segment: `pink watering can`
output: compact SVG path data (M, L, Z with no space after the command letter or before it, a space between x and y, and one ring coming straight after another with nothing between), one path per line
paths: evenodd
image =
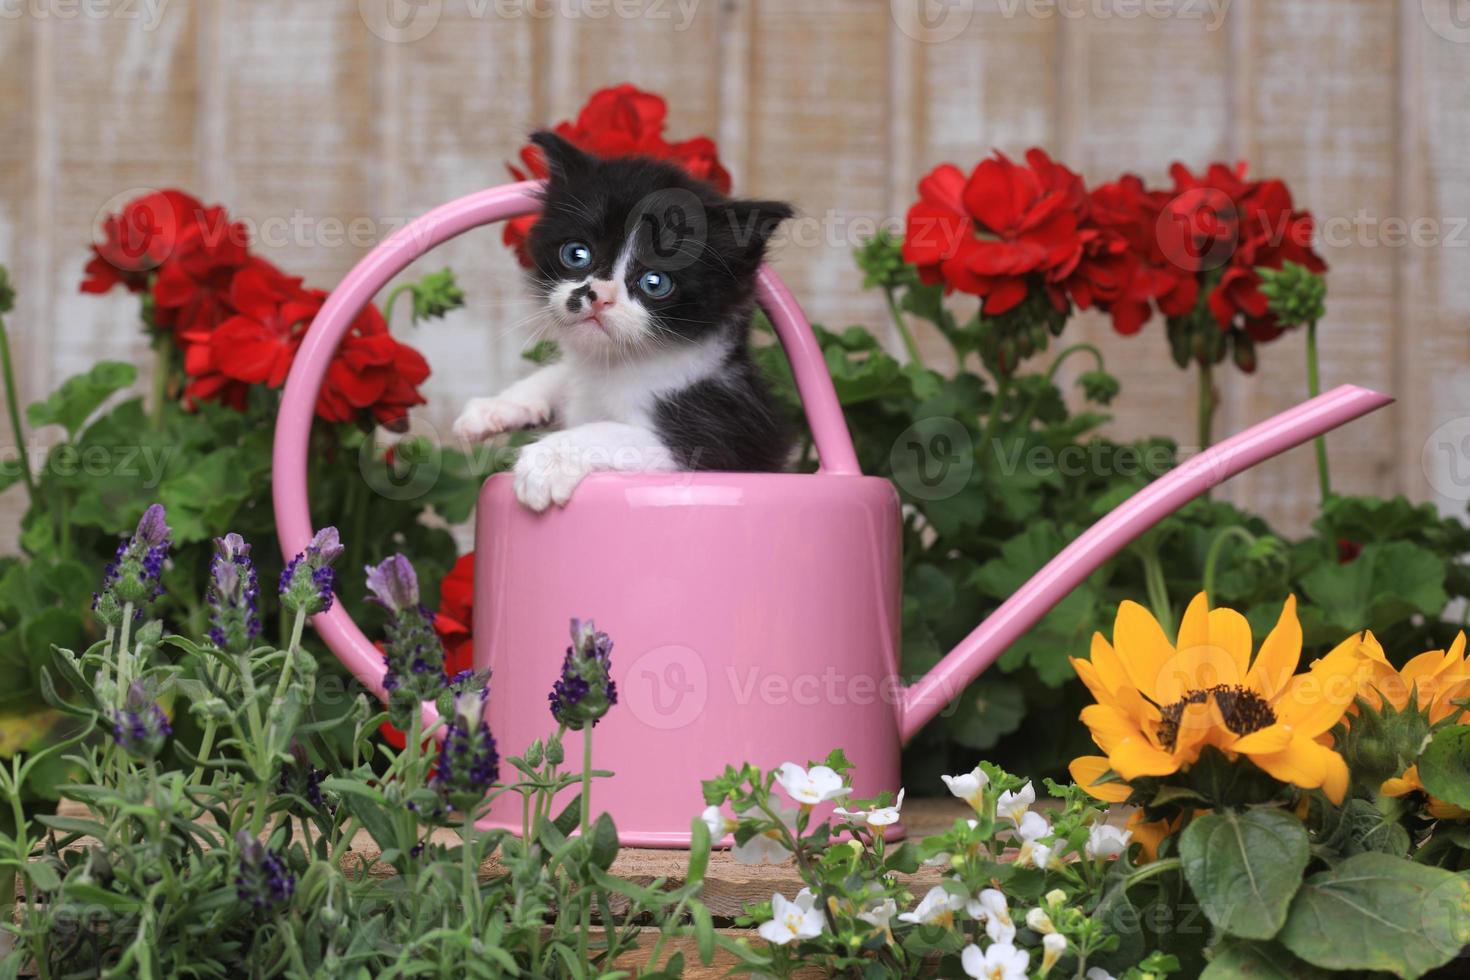
M493 671L487 718L503 749L516 753L554 728L547 699L567 645L569 619L590 617L615 640L612 663L621 702L597 726L595 766L617 773L596 787L595 806L612 813L625 846L687 847L690 819L703 808L699 782L742 760L764 767L821 758L840 745L856 765L854 793L863 799L898 790L900 748L1029 628L1095 569L1156 522L1234 474L1388 403L1387 395L1344 385L1227 439L1147 486L1071 543L916 684L900 684L901 515L898 494L887 480L862 475L820 348L794 298L769 266L760 272L758 297L788 354L821 465L815 474L722 473L592 474L567 505L538 515L517 503L508 473L488 478L479 497L476 534L474 662ZM308 439L316 398L332 355L353 319L392 278L431 248L478 226L534 212L536 183L518 183L481 191L440 207L402 228L370 252L333 291L300 349L286 385L274 443L274 503L284 553L300 552L313 533L306 482ZM321 636L361 682L382 697L383 658L339 604L313 621ZM487 819L492 826L520 828L519 797L507 793ZM567 739L567 767L580 768L580 739Z

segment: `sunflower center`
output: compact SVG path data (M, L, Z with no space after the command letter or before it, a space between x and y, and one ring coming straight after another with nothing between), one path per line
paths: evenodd
M1213 698L1227 729L1237 736L1243 736L1267 727L1277 721L1269 703L1257 693L1236 685L1216 685L1211 687L1187 692L1181 699L1160 709L1162 716L1158 729L1161 745L1171 752L1176 746L1181 726L1186 712L1191 705L1203 705Z

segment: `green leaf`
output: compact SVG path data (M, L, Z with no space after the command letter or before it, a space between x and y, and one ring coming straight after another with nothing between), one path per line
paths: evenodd
M130 364L112 361L102 361L93 366L87 373L74 376L44 400L30 405L27 410L27 418L31 426L60 425L66 430L69 440L74 438L86 421L110 395L133 384L137 375L136 368Z
M578 792L552 823L558 832L564 837L568 835L577 827L580 817L580 807L581 793Z
M716 943L714 926L711 914L708 909L703 903L696 900L691 902L690 909L693 917L699 955L702 963L709 966L713 961Z
M687 875L687 881L698 882L703 880L709 862L711 846L711 837L709 828L702 818L696 817L691 822L690 856Z
M29 860L25 865L26 874L39 890L50 892L55 891L61 887L61 881L51 863L45 859Z
M1192 821L1181 836L1180 851L1185 877L1209 919L1225 932L1246 938L1269 939L1280 930L1310 857L1309 838L1300 820L1290 813L1270 807L1239 812L1229 811L1207 814Z
M1459 807L1470 809L1470 725L1463 724L1441 729L1433 738L1418 759L1418 771L1426 791L1433 796Z
M1356 855L1307 879L1294 901L1278 940L1303 960L1330 970L1382 970L1403 978L1416 978L1450 961L1470 940L1470 881L1454 873L1385 854L1368 852Z
M602 813L596 820L590 830L590 854L592 862L600 869L607 870L616 858L619 850L618 836L612 817L607 813Z
M1263 943L1227 938L1215 950L1209 965L1200 976L1200 980L1295 980L1325 980L1330 974L1305 963L1275 943Z
M1436 616L1449 600L1444 588L1446 563L1442 556L1407 540L1367 544L1356 559L1344 565L1336 562L1319 565L1301 579L1302 590L1310 601L1307 607L1321 617L1321 624L1335 639L1355 630L1369 629L1383 633L1396 624L1415 615Z

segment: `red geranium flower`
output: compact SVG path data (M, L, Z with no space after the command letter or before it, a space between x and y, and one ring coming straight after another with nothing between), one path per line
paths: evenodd
M121 284L131 292L142 292L147 286L149 276L173 255L181 229L195 222L205 208L198 200L176 189L167 189L148 194L128 202L120 213L107 216L103 223L101 242L94 242L91 248L93 256L86 265L80 291L101 294Z
M1041 281L1060 282L1070 275L1081 261L1084 243L1078 232L1076 185L1040 152L1031 161L1043 170L1018 165L999 152L993 158L982 161L966 180L954 165L943 164L919 182L920 201L909 210L903 257L917 266L923 280L984 297L983 313L994 316L1014 308L1026 298L1033 277L1040 275Z
M236 275L250 260L247 250L247 232L242 224L230 222L224 208L216 206L197 212L196 220L185 223L179 232L173 253L160 267L153 289L155 325L176 332L213 329L235 312L226 299Z
M731 187L730 175L720 162L714 141L702 136L675 143L666 142L663 134L668 108L663 98L627 83L594 92L574 122L565 120L554 127L557 133L584 151L599 157L644 156L675 163L697 178L706 181L722 193L728 194ZM544 179L549 175L541 149L528 143L519 153L522 166L508 165L509 172L518 180ZM504 230L504 243L514 248L522 265L530 265L524 246L536 219L533 214L510 220Z

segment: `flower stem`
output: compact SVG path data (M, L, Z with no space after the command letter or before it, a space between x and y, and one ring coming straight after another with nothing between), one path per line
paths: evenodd
M1101 351L1093 344L1082 342L1070 346L1060 351L1049 367L1044 378L1044 383L1018 419L1018 428L1025 430L1034 416L1046 391L1052 384L1061 364L1073 354L1083 352L1091 354L1096 364L1097 371L1106 370Z
M1171 606L1162 564L1154 547L1148 545L1139 552L1144 567L1146 587L1150 605L1156 619L1167 636L1173 636L1175 632Z
M7 330L3 317L0 317L0 371L3 371L6 404L17 453L17 464L20 468L31 506L36 506L36 487L30 464L22 427L11 352Z
M385 299L381 307L385 321L391 328L392 321L392 313L394 305L399 296L411 288L411 284L405 283L397 286L390 290Z
M1309 395L1314 398L1320 394L1321 390L1320 384L1317 336L1317 320L1308 321L1306 334L1308 386ZM1319 482L1322 501L1324 505L1331 495L1330 476L1325 437L1319 434L1314 440Z
M1199 364L1197 436L1198 448L1201 453L1212 445L1213 416L1217 407L1213 382L1213 366L1207 363Z
M923 364L923 356L898 304L892 287L884 286L884 292L890 314L903 342L909 361L914 364Z
M593 724L589 723L584 726L582 781L582 789L580 801L580 814L581 836L583 847L588 849L589 857L591 848L590 833L590 798L592 775ZM589 962L588 955L589 936L591 925L591 894L584 886L579 939L579 949L581 961L585 963Z
M280 702L285 695L296 657L298 653L306 619L306 613L304 609L298 609L293 624L292 633L274 695L274 702Z
M150 429L156 431L161 428L164 405L167 398L167 393L172 364L171 353L168 348L168 340L161 336L154 344L155 353L149 414Z
M1232 525L1221 530L1216 536L1209 547L1204 566L1202 587L1207 597L1215 597L1215 581L1216 567L1225 541L1236 538L1249 547L1256 543L1257 537L1239 525Z
M982 452L992 451L992 441L1004 411L1010 387L1010 379L1008 375L1001 374L997 382L996 393L992 401L987 419L981 435L979 446Z

